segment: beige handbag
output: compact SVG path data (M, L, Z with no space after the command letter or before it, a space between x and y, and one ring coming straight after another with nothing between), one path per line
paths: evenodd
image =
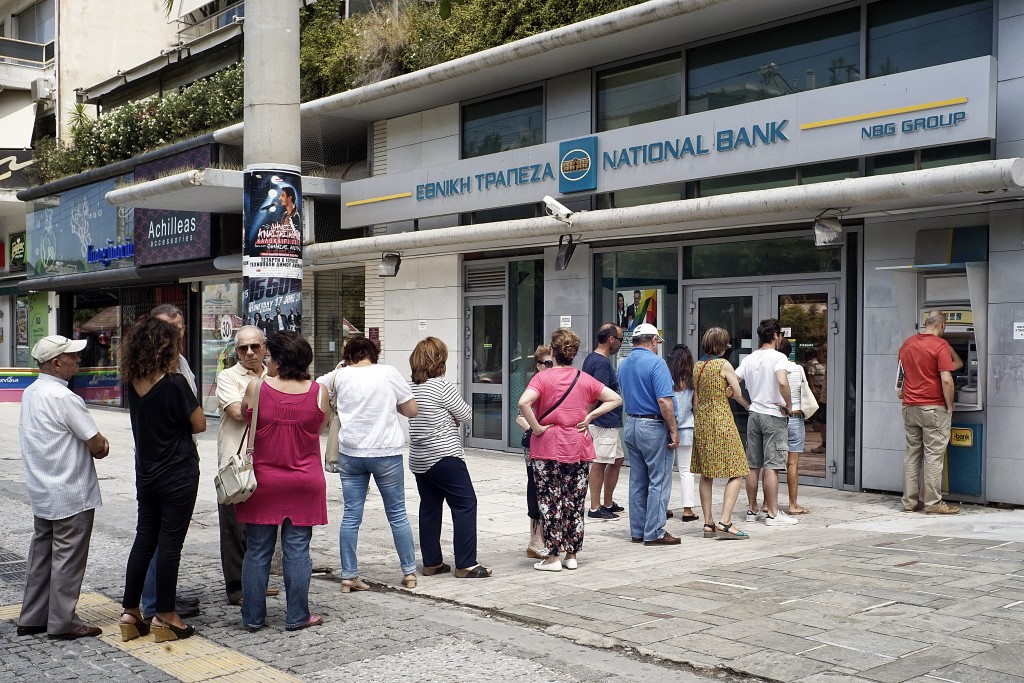
M801 411L805 421L810 419L819 408L819 405L810 388L805 373L801 367L801 380L800 395Z
M329 403L329 408L330 414L326 447L324 455L324 471L331 473L338 473L340 420L337 410L337 397L334 391L334 376L332 371L331 376L331 384L328 388L330 398ZM336 370L344 366L340 364L334 369Z
M219 504L231 505L243 502L249 499L256 489L257 485L252 458L254 448L253 444L258 420L259 395L263 379L256 379L256 385L251 424L247 425L236 453L220 468L215 478L215 485Z

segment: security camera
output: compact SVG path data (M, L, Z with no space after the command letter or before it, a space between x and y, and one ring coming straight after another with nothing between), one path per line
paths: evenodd
M573 212L550 196L544 196L543 200L544 202L547 215L551 216L563 222L571 225Z

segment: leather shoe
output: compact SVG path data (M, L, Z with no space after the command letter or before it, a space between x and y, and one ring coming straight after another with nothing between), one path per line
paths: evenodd
M658 539L651 541L644 541L644 546L667 545L673 545L680 544L680 538L673 536L666 532L663 536Z
M23 636L34 635L44 633L46 630L46 626L22 626L20 624L17 628L17 636Z
M85 625L84 624L72 630L59 634L48 634L48 638L60 640L72 640L85 637L95 637L101 635L102 631L101 628Z
M631 539L630 539L632 543L639 543L643 542L643 541L642 537L631 537Z
M199 599L194 597L184 596L176 596L176 606L195 607L199 607Z

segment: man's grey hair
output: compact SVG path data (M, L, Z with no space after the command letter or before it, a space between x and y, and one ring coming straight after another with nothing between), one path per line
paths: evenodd
M164 316L171 319L181 316L184 321L184 317L181 309L177 305L164 303L155 307L149 312L152 317Z
M639 344L646 344L651 343L658 337L655 335L642 335L638 336L633 336L633 344L641 343Z
M945 312L938 310L928 311L925 321L925 327L933 327L946 320Z
M236 347L237 345L237 339L241 336L243 332L252 332L256 333L259 338L264 342L266 341L266 336L263 330L261 330L258 326L252 325L244 325L237 331L235 339L236 341Z

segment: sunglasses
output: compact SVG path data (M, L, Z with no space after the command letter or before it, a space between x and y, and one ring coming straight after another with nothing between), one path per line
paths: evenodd
M537 361L537 365L542 365L547 368L552 368L554 364L552 360L547 360L543 361Z
M251 350L254 353L259 353L262 348L262 343L254 343L252 344L244 344L236 346L236 351L239 353L246 353Z

